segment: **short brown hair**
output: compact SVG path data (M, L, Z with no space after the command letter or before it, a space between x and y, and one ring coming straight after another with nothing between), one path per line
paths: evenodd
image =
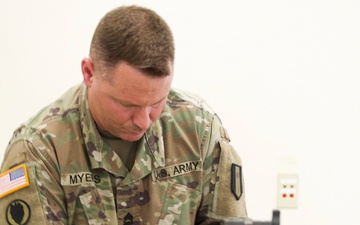
M123 6L114 9L107 13L100 21L95 30L91 43L90 52L90 56L94 63L94 67L105 67L105 70L110 69L120 62L125 62L149 75L156 76L166 76L171 73L169 63L173 64L174 60L174 44L172 32L167 24L158 14L151 10L143 7L135 6Z

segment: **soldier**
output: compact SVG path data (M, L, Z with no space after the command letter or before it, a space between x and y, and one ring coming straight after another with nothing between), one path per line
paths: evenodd
M57 100L46 107L16 130L8 146L1 166L0 185L0 224L25 224L29 225L58 224L112 224L176 224L180 225L199 224L217 224L223 219L236 219L247 216L246 212L241 159L230 144L230 139L218 117L203 99L186 92L171 88L173 76L174 46L172 33L165 21L152 10L137 6L117 7L108 13L100 21L94 33L88 58L84 58L81 63L83 82L73 87Z

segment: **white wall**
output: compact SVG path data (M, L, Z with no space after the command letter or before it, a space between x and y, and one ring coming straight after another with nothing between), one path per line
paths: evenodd
M70 86L81 81L80 60L87 55L92 32L101 16L107 11L123 3L137 3L154 9L167 20L173 30L177 49L174 86L192 91L204 97L220 115L232 138L232 142L242 156L246 182L246 194L249 216L258 220L270 220L272 211L276 206L276 177L278 160L283 157L294 157L299 165L299 204L297 209L281 211L282 225L322 224L326 225L357 224L360 196L359 167L360 151L360 80L359 76L360 48L360 2L335 0L269 1L216 1L212 0L184 1L155 0L151 1L126 1L68 0L56 1L38 0L26 1L0 0L0 125L0 162L8 141L14 128L58 96Z

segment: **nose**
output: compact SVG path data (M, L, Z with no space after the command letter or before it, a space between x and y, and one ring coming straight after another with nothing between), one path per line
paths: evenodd
M137 127L143 131L148 129L152 122L150 116L151 111L151 107L139 107L135 112L133 116L133 122Z

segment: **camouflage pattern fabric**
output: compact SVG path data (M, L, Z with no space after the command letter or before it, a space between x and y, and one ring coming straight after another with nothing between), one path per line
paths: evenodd
M16 130L7 148L0 172L2 173L20 164L25 164L30 186L26 187L4 196L0 200L0 224L24 224L24 217L19 216L18 223L12 213L16 206L27 204L29 209L23 210L29 218L27 225L58 224L89 225L118 224L156 224L163 225L216 224L222 219L234 219L247 216L246 210L243 180L240 157L229 143L230 139L217 116L202 99L181 91L171 90L166 104L159 119L151 126L140 141L133 169L129 172L119 157L101 137L91 116L86 98L87 92L85 85L79 84L68 91L56 101L43 109L35 116ZM238 168L236 173L231 168Z

